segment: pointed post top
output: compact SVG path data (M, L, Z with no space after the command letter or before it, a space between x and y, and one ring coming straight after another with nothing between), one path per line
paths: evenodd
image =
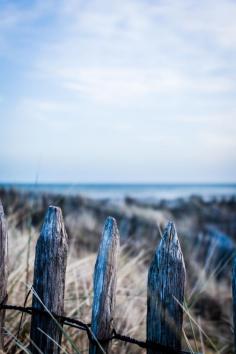
M40 237L46 239L50 239L52 238L64 236L63 238L67 239L67 234L65 230L62 213L61 209L59 207L53 206L52 205L48 207L41 230L40 235Z
M175 242L178 241L177 231L176 230L175 225L173 221L169 221L164 231L163 238L163 239L173 241Z
M112 238L113 235L117 233L118 230L116 221L114 217L108 216L106 219L104 226L103 233L103 237L104 237L106 233L107 235L108 236Z
M156 256L163 254L164 251L166 256L167 255L173 257L182 261L184 266L183 256L178 236L174 222L170 221L169 221L164 231L163 236L159 245L156 250Z
M58 218L62 218L62 213L60 207L55 207L57 206L50 205L47 210L44 221L44 224L48 223L48 224L52 223L55 217Z

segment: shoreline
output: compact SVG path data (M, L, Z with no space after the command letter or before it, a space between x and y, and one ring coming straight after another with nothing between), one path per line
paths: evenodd
M132 199L140 202L153 204L157 203L161 203L165 201L172 202L182 200L186 202L194 198L200 198L207 202L236 199L236 184L152 184L46 184L8 183L0 183L0 190L10 191L12 190L16 193L22 193L43 194L58 195L72 197L78 197L99 200L123 201L126 199Z

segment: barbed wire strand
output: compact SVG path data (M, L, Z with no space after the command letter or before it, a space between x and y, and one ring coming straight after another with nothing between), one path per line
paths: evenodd
M187 351L178 350L169 347L158 343L147 341L142 341L132 337L117 333L115 329L113 329L110 337L105 340L99 340L99 343L103 344L102 343L114 340L117 340L131 344L134 344L142 348L158 350L163 352L167 354L191 354ZM97 344L95 339L93 338L91 330L91 324L83 322L83 321L65 316L58 315L54 313L51 313L57 320L61 322L65 325L81 330L86 331L88 338L92 343ZM28 314L28 315L32 315L33 312L45 315L45 316L49 316L47 311L31 307L19 306L6 304L2 303L0 306L0 310L8 310L17 311ZM19 327L18 331L17 335L19 335Z

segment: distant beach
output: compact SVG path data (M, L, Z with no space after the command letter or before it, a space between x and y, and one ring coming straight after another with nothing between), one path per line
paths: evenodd
M171 200L181 198L187 199L192 196L199 196L206 200L210 200L214 198L218 199L236 197L236 184L115 184L111 183L97 184L93 183L89 184L71 184L67 183L63 184L23 183L0 183L0 188L9 189L14 189L19 191L52 193L66 195L79 195L97 199L111 199L120 200L126 197L131 197L136 199L140 199L148 201L163 200Z

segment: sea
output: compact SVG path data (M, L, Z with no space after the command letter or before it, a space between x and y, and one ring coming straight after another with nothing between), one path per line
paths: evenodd
M34 192L36 193L41 192L68 195L78 195L96 199L108 199L121 200L127 197L138 199L154 201L155 200L172 200L180 198L186 199L192 196L201 196L204 200L219 199L229 199L236 196L236 184L188 184L190 183L182 184L143 184L128 183L130 184L104 183L83 183L75 184L65 183L57 184L49 183L51 184L41 183L0 183L0 188L9 189L13 189L21 191Z

